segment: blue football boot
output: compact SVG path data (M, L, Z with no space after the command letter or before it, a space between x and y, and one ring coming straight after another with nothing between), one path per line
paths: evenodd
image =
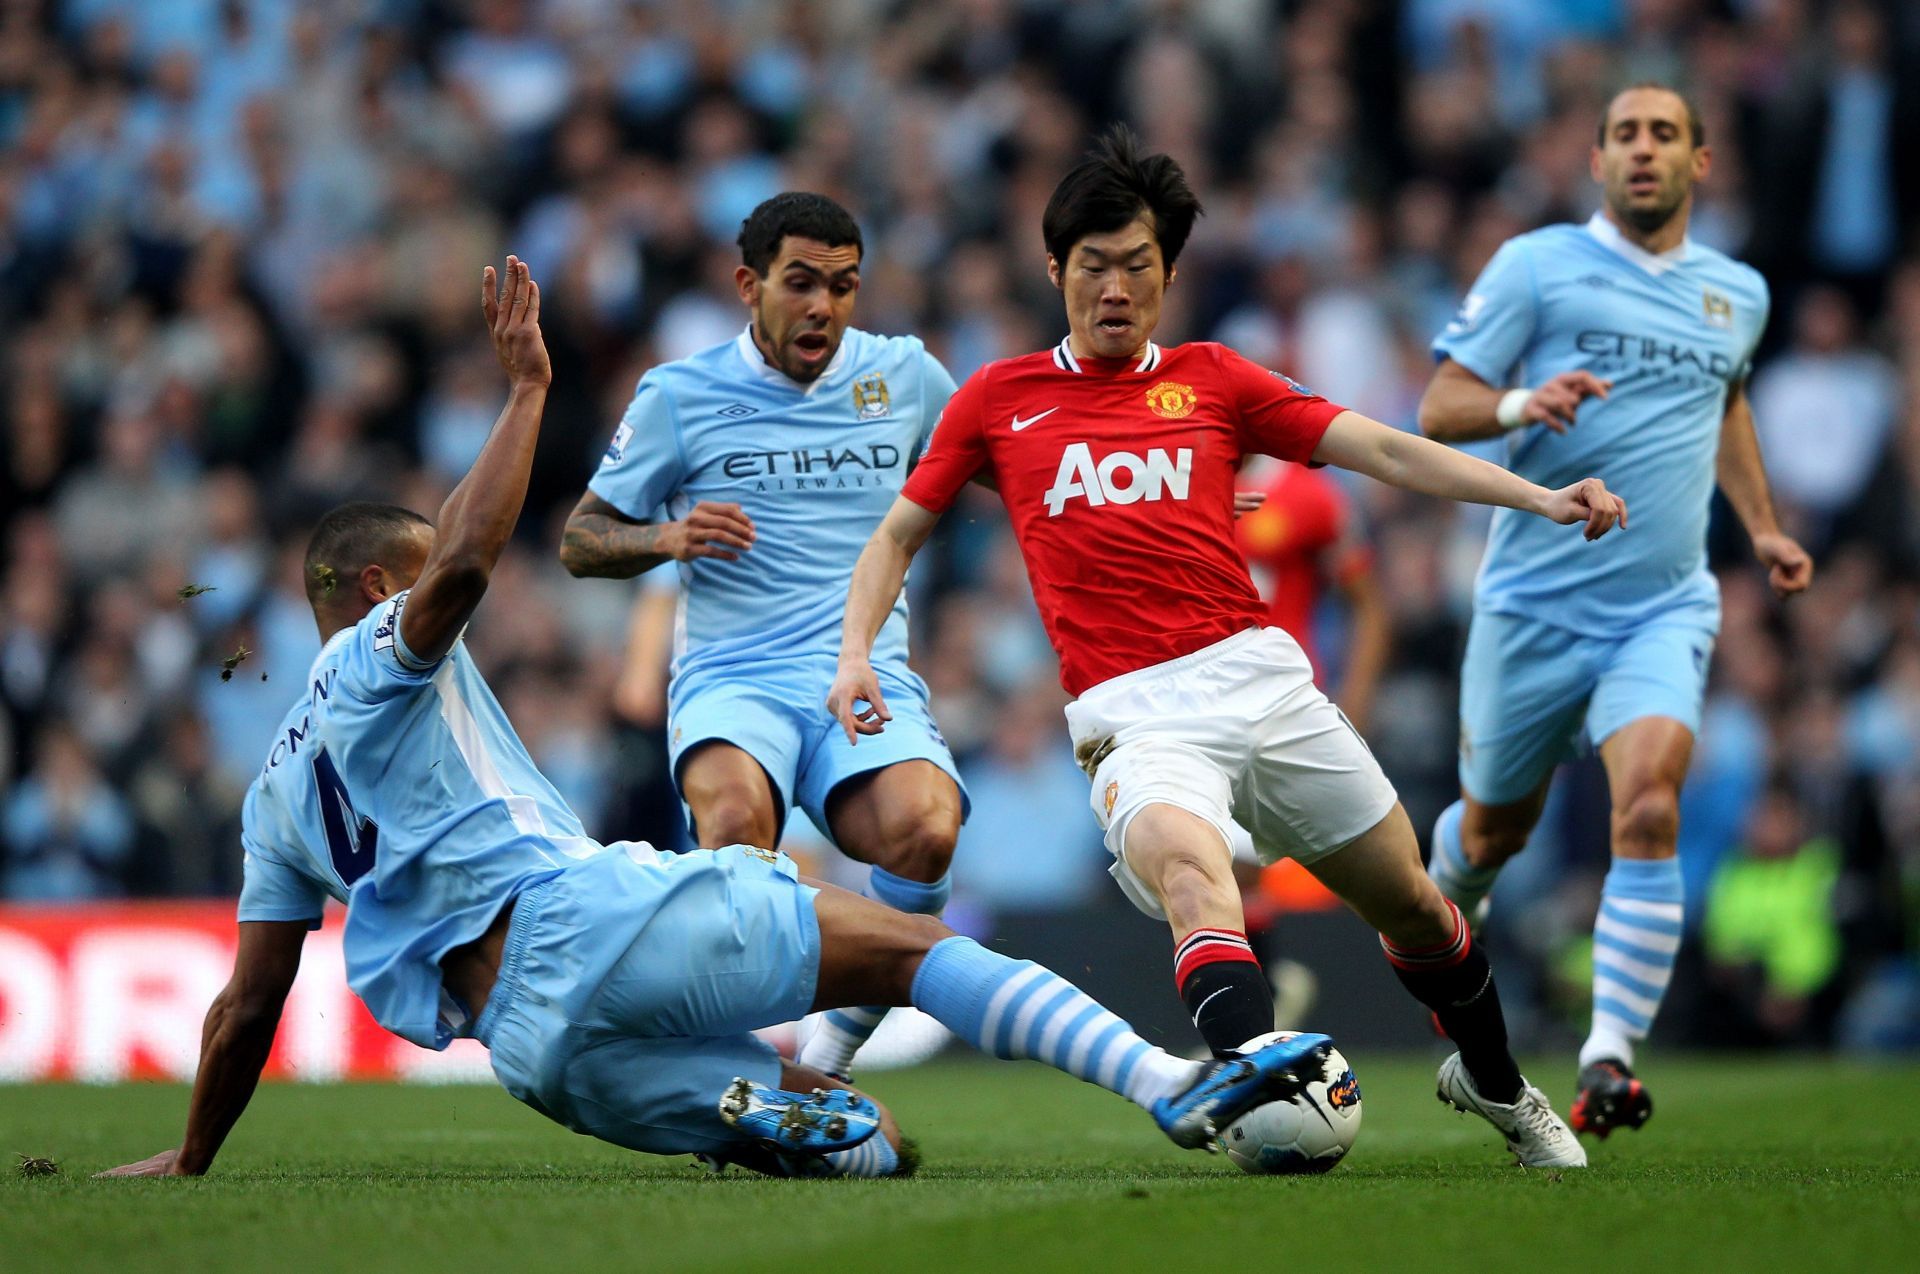
M862 1144L879 1131L880 1113L873 1103L854 1091L817 1089L805 1094L772 1088L738 1077L727 1088L717 1106L724 1122L780 1151L819 1154L848 1149Z
M1243 1057L1207 1062L1187 1089L1155 1103L1151 1112L1158 1126L1180 1147L1213 1149L1216 1133L1256 1106L1295 1097L1310 1080L1321 1077L1332 1042L1328 1035L1311 1033L1293 1033L1270 1042Z

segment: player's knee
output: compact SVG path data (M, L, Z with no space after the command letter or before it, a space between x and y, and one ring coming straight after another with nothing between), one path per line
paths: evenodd
M1369 917L1386 940L1397 947L1411 949L1437 946L1450 942L1457 934L1458 924L1455 919L1455 911L1438 889L1422 876L1416 888L1402 898L1393 900Z
M773 814L762 802L735 792L725 792L696 805L695 823L698 841L704 849L736 844L773 848L777 836Z
M1679 803L1677 791L1670 785L1659 782L1636 791L1616 817L1616 841L1626 847L1643 851L1671 851L1677 840L1679 825Z
M1460 831L1461 850L1468 863L1475 868L1499 867L1526 848L1532 829L1513 824L1489 822L1477 825L1471 820L1463 820Z
M926 883L937 882L948 873L957 840L957 823L932 812L926 817L914 820L892 831L883 850L876 857L876 863L894 875L910 880Z

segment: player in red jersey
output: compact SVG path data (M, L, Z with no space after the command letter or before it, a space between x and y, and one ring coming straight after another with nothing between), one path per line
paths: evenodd
M1050 351L988 364L953 395L923 459L858 560L850 586L837 674L827 704L851 736L882 731L889 715L868 654L914 554L969 479L991 483L1004 501L1072 702L1066 715L1121 886L1139 908L1172 924L1177 982L1203 1038L1222 1056L1273 1028L1270 994L1248 944L1227 846L1236 819L1265 859L1296 857L1376 929L1403 985L1437 1014L1460 1051L1441 1066L1441 1097L1490 1120L1526 1165L1584 1166L1585 1154L1540 1091L1526 1084L1512 1058L1490 968L1459 914L1425 875L1411 824L1365 744L1317 688L1297 641L1264 623L1265 611L1234 542L1234 474L1247 453L1342 466L1418 492L1527 510L1601 537L1627 512L1596 478L1550 492L1503 469L1345 410L1211 342L1163 348L1151 340L1175 261L1200 210L1176 162L1164 155L1141 156L1131 133L1118 128L1056 188L1042 221L1050 278L1063 294L1070 335Z

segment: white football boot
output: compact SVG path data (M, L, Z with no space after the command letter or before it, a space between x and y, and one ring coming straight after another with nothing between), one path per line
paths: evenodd
M1512 1104L1496 1103L1481 1096L1457 1053L1446 1058L1438 1071L1438 1098L1461 1112L1477 1114L1503 1133L1507 1147L1524 1167L1557 1168L1587 1167L1587 1156L1577 1139L1541 1091L1522 1080L1522 1092Z

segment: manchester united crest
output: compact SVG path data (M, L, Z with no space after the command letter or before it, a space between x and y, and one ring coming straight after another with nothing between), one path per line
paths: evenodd
M1145 393L1149 407L1162 418L1176 419L1190 415L1197 405L1197 396L1192 386L1170 381L1163 381L1155 385Z
M1118 793L1118 781L1110 781L1105 790L1104 797L1105 814L1110 818L1115 805Z
M883 418L890 414L890 394L884 377L877 373L856 378L852 388L853 403L858 419L871 420Z

